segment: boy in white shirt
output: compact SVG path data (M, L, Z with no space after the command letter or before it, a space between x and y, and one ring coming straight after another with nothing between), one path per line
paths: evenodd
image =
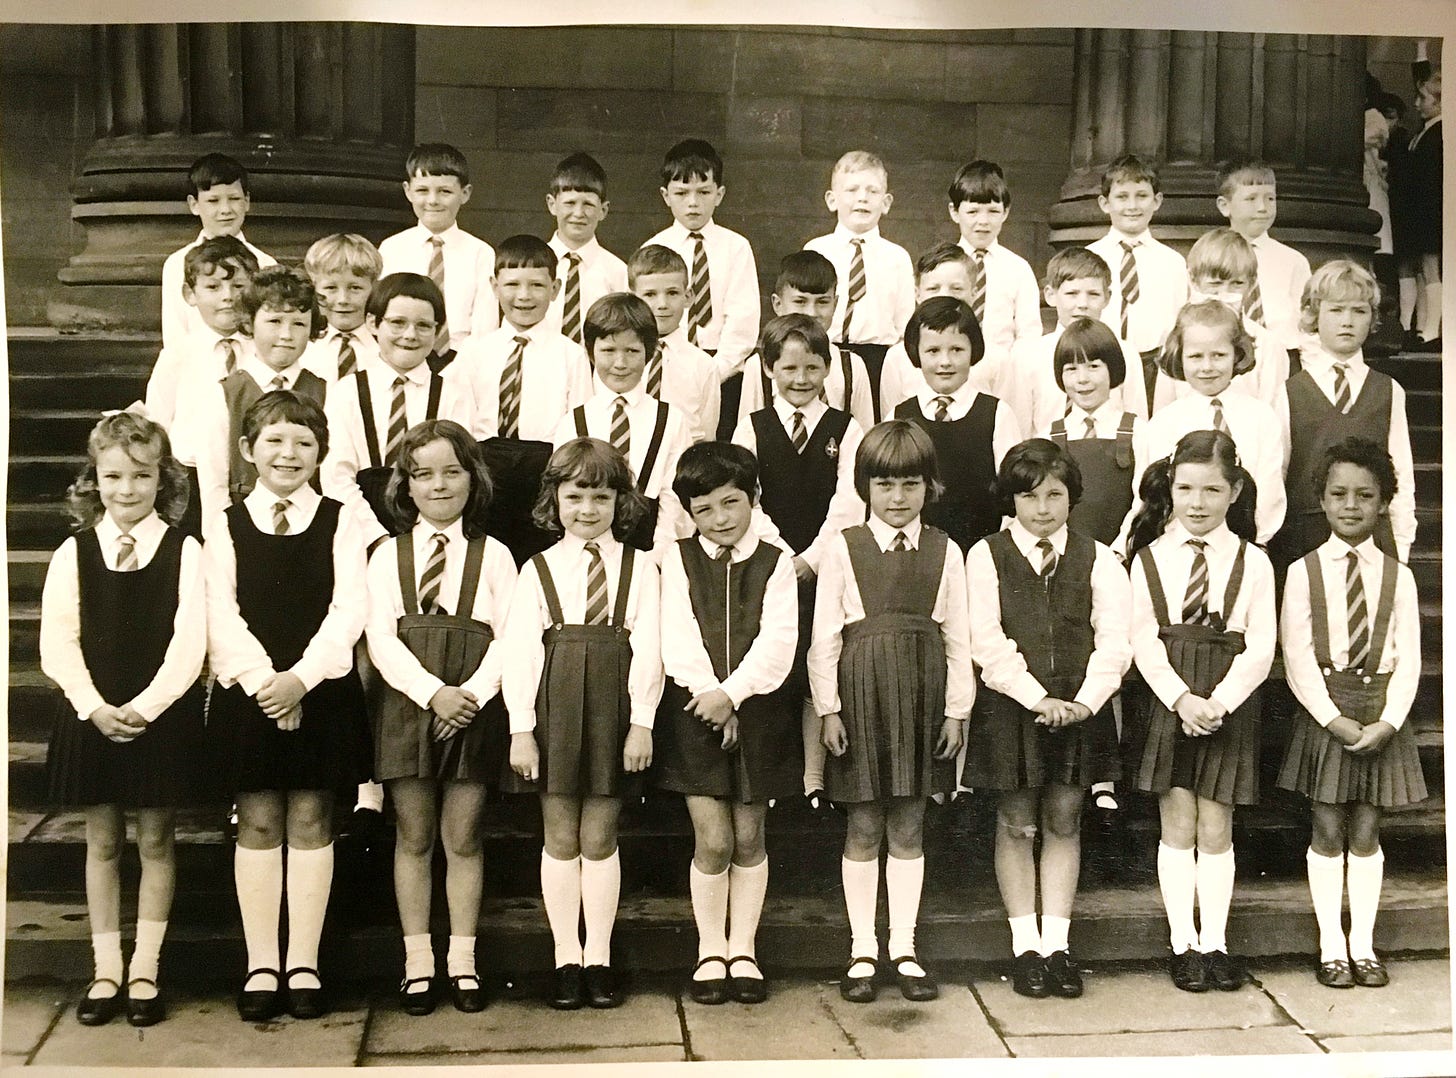
M716 366L712 357L688 341L682 322L688 303L688 268L676 251L651 243L634 253L627 267L631 292L645 301L656 319L659 336L656 354L649 357L644 380L648 394L682 409L689 422L693 442L715 439L718 430L721 401Z
M624 262L597 242L596 231L609 212L604 168L590 155L579 151L558 162L551 179L545 205L558 224L548 244L559 259L555 272L563 287L552 301L546 319L550 328L582 346L585 311L603 295L628 290L628 271Z
M377 249L365 237L355 234L334 234L315 241L305 255L304 268L315 288L320 306L328 323L322 335L310 343L302 359L303 365L325 379L330 385L378 358L378 344L365 325L369 297L382 272L382 259Z
M1311 275L1310 263L1305 255L1267 234L1277 215L1276 176L1274 170L1261 161L1247 160L1225 165L1219 169L1217 207L1232 229L1249 242L1258 261L1257 275L1247 298L1245 313L1249 319L1270 331L1284 348L1298 346L1300 305L1304 287Z
M992 162L977 159L959 168L948 189L948 212L960 232L959 245L973 258L974 273L972 294L967 299L981 324L989 355L1008 355L1019 341L1040 337L1042 327L1036 277L1028 261L999 244L999 237L1011 209L1011 196L1001 167Z

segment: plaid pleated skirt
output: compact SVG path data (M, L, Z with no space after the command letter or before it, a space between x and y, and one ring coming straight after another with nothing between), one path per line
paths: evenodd
M1082 787L1122 778L1117 733L1110 703L1082 722L1056 729L1036 722L1037 714L1002 694L980 686L967 733L966 763L961 782L965 786L1002 791L1037 789L1051 783Z

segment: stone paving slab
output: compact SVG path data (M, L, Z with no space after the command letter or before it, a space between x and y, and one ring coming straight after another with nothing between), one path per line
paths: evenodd
M1249 1029L1199 1028L1193 1031L1171 1031L1055 1036L1007 1037L1007 1045L1017 1057L1190 1056L1321 1054L1315 1042L1291 1026Z
M725 1004L717 1006L702 1006L685 999L682 1006L693 1058L704 1060L783 1059L863 1059L827 1004L825 986L815 983L770 983L770 999L762 1005Z
M443 1067L466 1066L509 1066L529 1064L615 1064L665 1062L684 1062L684 1053L681 1044L649 1045L578 1050L464 1053L444 1055L435 1053L423 1055L401 1054L370 1055L361 1060L361 1066L426 1066Z
M69 987L57 985L8 985L5 992L3 1022L0 1026L0 1052L7 1056L18 1056L22 1060L31 1053L56 1021L58 1012L74 1005L73 992Z
M1450 1030L1451 1024L1451 991L1449 965L1441 960L1389 961L1391 983L1384 988L1336 990L1323 987L1315 980L1312 967L1278 969L1260 973L1260 982L1297 1023L1318 1037L1391 1034Z
M1009 1054L999 1035L992 1027L976 996L961 982L940 981L941 998L924 1004L906 1002L893 984L882 989L876 1002L864 1005L850 1004L839 998L837 985L824 985L822 990L826 1006L863 1057L869 1059L906 1058L1004 1058Z
M1334 1053L1387 1052L1451 1052L1453 1047L1451 1032L1429 1032L1423 1033L1328 1037L1320 1038L1320 1042L1327 1051Z

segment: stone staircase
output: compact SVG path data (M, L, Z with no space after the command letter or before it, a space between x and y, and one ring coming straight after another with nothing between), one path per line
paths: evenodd
M39 601L49 554L69 534L63 493L83 463L85 437L101 409L121 407L140 396L157 351L156 339L63 337L46 331L13 331L9 340L11 447L7 515L10 650L9 703L9 906L6 977L45 971L84 976L90 967L83 898L84 822L80 814L50 812L44 801L45 742L61 696L38 668ZM1384 830L1389 880L1379 946L1427 951L1447 947L1441 650L1441 367L1439 357L1399 355L1375 363L1406 386L1415 452L1420 533L1411 561L1421 598L1425 671L1413 716L1431 797L1423 806L1389 815ZM835 966L848 941L837 889L843 818L831 810L812 811L798 801L771 809L769 824L773 879L762 952L781 964ZM617 938L619 952L639 969L690 966L695 937L686 887L692 832L680 800L654 798L628 808L623 818L624 905ZM1111 836L1089 833L1074 944L1087 958L1157 958L1166 946L1153 863L1158 825L1150 799L1125 797L1120 826ZM929 811L926 918L921 951L933 958L987 957L1005 953L1006 934L991 868L992 804L982 796ZM1308 821L1298 801L1274 792L1259 808L1237 814L1240 885L1230 929L1235 948L1250 954L1305 952L1315 945L1303 870ZM539 808L530 798L492 803L487 813L486 892L481 936L522 967L549 964L549 939L538 899ZM178 948L205 969L242 962L225 805L182 812L178 829L178 889L173 921ZM391 971L398 945L390 877L390 836L371 843L358 836L341 837L331 918L335 951L325 960L361 973ZM1270 722L1266 756L1277 755L1284 733Z

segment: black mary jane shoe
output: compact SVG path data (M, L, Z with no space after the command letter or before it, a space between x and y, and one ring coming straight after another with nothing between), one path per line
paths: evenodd
M484 1010L487 1003L480 979L475 973L449 976L451 1001L455 1009L463 1013L478 1013ZM470 982L473 986L468 988L463 982Z
M1051 994L1051 989L1048 983L1046 961L1041 955L1034 951L1027 951L1014 957L1012 987L1017 994L1030 998L1045 998Z
M152 997L139 999L131 995L131 986L137 984L150 985L154 990L158 987L154 979L138 977L130 979L127 983L128 993L126 1007L127 1020L131 1026L139 1028L153 1026L164 1019L166 1012L165 1004L159 992Z
M407 978L402 981L398 990L398 999L401 1008L406 1014L417 1017L431 1014L437 1006L433 976ZM412 987L422 983L427 987L422 991L409 991Z
M581 965L576 962L555 968L553 976L552 996L549 1004L556 1010L575 1010L581 1008L585 1002L583 983L583 971Z
M928 972L913 974L902 971L902 966L909 964L920 965L916 956L912 954L890 960L895 971L896 981L903 998L912 1002L926 1002L938 998L938 985Z
M318 970L308 967L294 967L284 973L286 1010L295 1019L308 1020L320 1018L326 1013L322 987L293 987L290 981L295 974L308 974L319 980Z
M1316 977L1319 984L1326 987L1340 989L1353 988L1356 983L1353 975L1351 963L1346 959L1336 959L1320 963L1316 971Z
M741 955L728 959L730 995L735 1002L746 1004L757 1004L765 1002L768 996L766 983L756 959L751 956ZM738 977L731 974L733 966L741 962L751 963L761 976L755 977Z
M730 997L727 973L727 959L715 956L709 956L699 960L688 983L687 990L689 997L693 1002L704 1005L717 1005L727 1002ZM712 963L717 963L724 967L725 977L700 979L695 976L699 970Z
M1243 987L1249 979L1247 971L1226 952L1221 950L1208 952L1204 955L1205 978L1209 987L1222 991L1235 991Z
M853 958L850 963L845 976L841 979L839 987L840 995L845 1001L853 1003L868 1003L874 1001L877 995L876 977L877 969L876 960L871 958ZM850 976L848 970L862 964L867 964L876 969L870 975L859 977Z
M1169 973L1175 987L1186 992L1199 993L1206 992L1210 986L1207 979L1203 954L1190 948L1183 953L1170 956L1169 963Z
M1384 964L1377 958L1354 960L1351 964L1354 983L1362 987L1378 988L1387 986L1390 980L1388 970Z
M586 1004L595 1009L611 1009L620 1006L623 1001L615 973L609 965L589 965L582 969L582 980Z
M116 981L109 978L96 978L88 986L77 1006L76 1015L80 1024L87 1026L100 1026L108 1023L119 1013L122 1004L121 987ZM89 992L96 984L109 984L116 990L111 996L99 997L90 997Z
M1079 998L1083 993L1084 987L1080 972L1072 958L1069 951L1064 949L1055 952L1045 959L1046 982L1051 993L1061 998Z
M254 976L267 975L274 977L275 987L269 990L240 990L236 1002L239 1017L245 1022L265 1022L277 1017L282 1011L281 992L282 981L278 970L269 968L260 968L248 971L243 982L245 986Z

